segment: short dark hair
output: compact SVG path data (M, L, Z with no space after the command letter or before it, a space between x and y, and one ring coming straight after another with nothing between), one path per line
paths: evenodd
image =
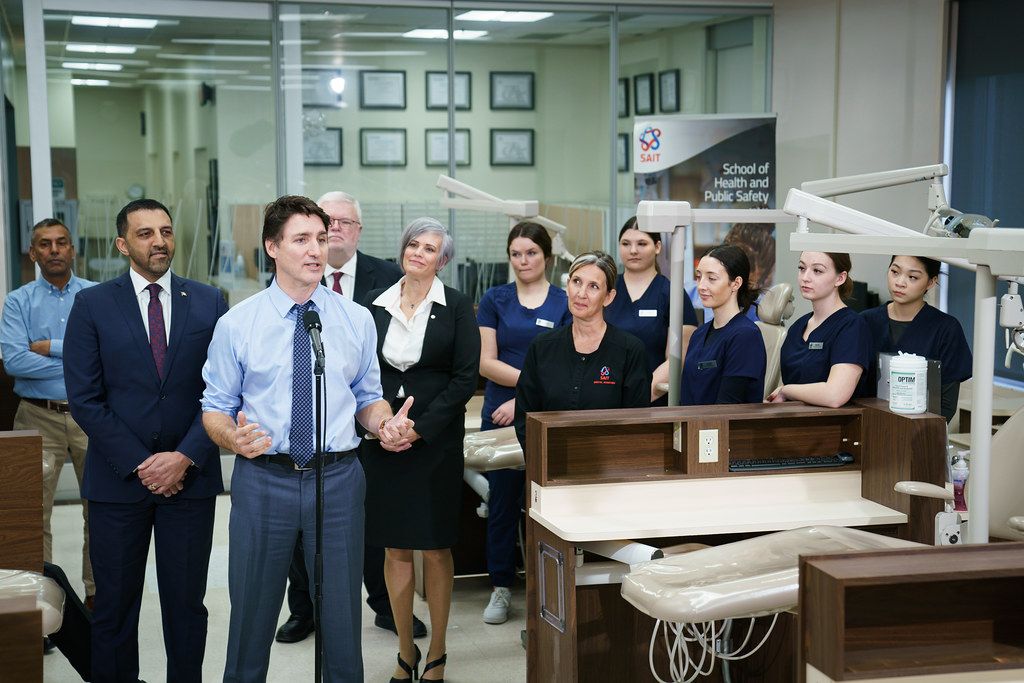
M536 223L528 221L521 221L514 226L510 231L507 240L506 253L510 258L510 250L513 240L520 237L526 238L534 242L542 251L546 259L550 258L552 254L552 241L547 229Z
M618 235L618 239L621 240L626 231L632 229L640 230L636 216L633 216L624 223ZM662 242L661 234L657 232L645 232L653 241L655 245Z
M160 210L166 213L169 219L171 216L170 211L163 204L156 200L147 198L142 198L128 203L118 213L116 219L116 224L118 236L122 238L126 236L128 224L128 215L139 210Z
M745 249L737 245L723 244L709 248L702 256L714 258L720 262L725 269L730 281L738 277L743 281L737 293L737 301L742 312L746 313L751 304L755 301L760 294L760 289L750 279L750 262Z
M837 273L846 272L847 277L843 284L839 286L838 293L841 299L848 299L852 296L854 287L850 272L852 268L852 261L848 253L838 253L826 252L826 255L830 258Z
M285 195L265 205L261 242L269 265L275 262L267 253L265 245L267 241L279 243L282 237L284 224L292 217L296 215L317 216L323 223L326 230L331 220L320 206L307 197L295 195Z
M64 228L68 233L70 239L70 229L58 219L52 218L46 218L41 220L31 227L30 242L34 243L37 231L49 227L59 226Z
M940 274L941 268L941 263L937 260L925 257L909 255L906 255L919 261L924 267L929 280L935 278ZM895 259L898 255L893 255L889 265L891 266Z

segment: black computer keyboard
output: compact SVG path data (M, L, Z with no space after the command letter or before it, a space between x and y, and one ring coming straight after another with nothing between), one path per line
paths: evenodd
M752 471L809 468L835 467L853 463L855 458L850 454L845 452L841 452L829 455L750 459L743 459L731 460L729 464L729 471Z

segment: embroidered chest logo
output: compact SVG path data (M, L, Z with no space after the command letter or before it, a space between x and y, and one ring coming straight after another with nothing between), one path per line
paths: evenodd
M610 370L608 366L602 366L599 372L599 379L594 380L594 384L602 384L613 385L617 383L615 381L610 379Z

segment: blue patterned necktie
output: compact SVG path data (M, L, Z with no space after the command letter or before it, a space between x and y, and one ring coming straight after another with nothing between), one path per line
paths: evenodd
M166 358L167 354L166 337L163 310L159 297L162 287L154 282L146 287L151 296L148 308L148 319L152 354L160 379L164 378L166 370Z
M311 343L303 323L303 315L311 306L312 302L308 301L304 304L295 304L292 308L296 317L293 339L293 371L290 444L290 456L297 467L306 467L314 455L314 434L312 396L312 362Z

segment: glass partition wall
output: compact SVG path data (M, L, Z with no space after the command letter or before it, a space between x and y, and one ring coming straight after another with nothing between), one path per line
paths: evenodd
M769 94L770 17L711 9L644 8L638 5L521 3L516 11L499 12L489 3L213 3L186 1L162 5L173 15L142 15L131 3L105 2L104 13L69 10L70 0L43 0L54 199L76 228L79 273L102 281L127 267L113 243L116 210L136 195L153 197L170 206L178 232L175 272L245 292L265 284L259 237L262 205L282 193L301 193L313 198L340 189L360 199L363 211L362 251L397 260L398 235L411 218L429 214L451 228L456 240L456 262L446 271L447 280L474 297L508 277L505 243L510 218L500 213L441 208L438 176L444 174L501 199L537 200L542 214L564 225L568 253L602 248L614 254L618 228L634 211L631 132L636 116L766 111ZM28 146L24 54L14 54L14 79L5 79L5 93L14 105L18 149ZM19 1L3 0L14 34L19 31ZM553 259L552 280L556 282L568 263ZM21 230L31 223L31 205L21 211ZM7 235L14 250L20 235Z

